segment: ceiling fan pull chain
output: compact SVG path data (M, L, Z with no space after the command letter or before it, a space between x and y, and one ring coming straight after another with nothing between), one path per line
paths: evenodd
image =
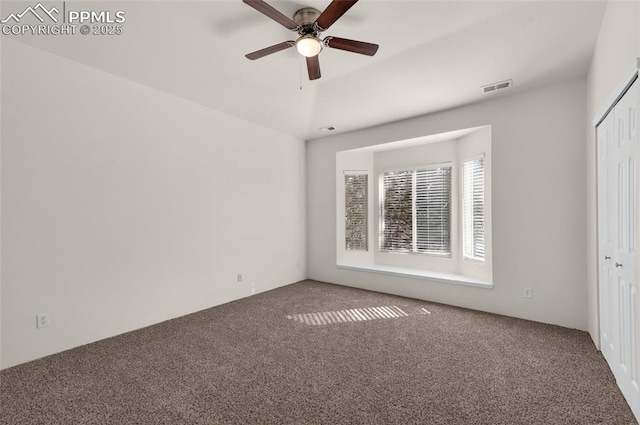
M301 91L303 90L302 75L303 71L302 67L302 63L303 62L299 61L299 90Z

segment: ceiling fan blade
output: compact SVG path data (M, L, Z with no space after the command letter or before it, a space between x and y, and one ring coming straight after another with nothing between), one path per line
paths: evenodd
M333 0L330 4L321 14L316 21L317 26L323 31L327 30L330 26L334 23L349 9L359 0Z
M370 56L374 56L377 51L379 46L376 44L369 43L353 40L336 37L328 37L323 41L328 47L347 51L361 54Z
M295 30L298 28L298 24L268 4L261 0L243 0L243 2L270 18L291 30Z
M295 45L295 41L287 41L256 51L245 55L245 57L251 60L255 60L291 47Z
M319 61L318 55L311 57L306 57L306 61L308 70L309 79L312 80L319 79L321 76Z

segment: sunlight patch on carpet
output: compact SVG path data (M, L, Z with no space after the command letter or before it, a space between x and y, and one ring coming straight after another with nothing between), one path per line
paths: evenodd
M285 316L291 320L308 325L325 325L337 323L357 322L364 321L382 319L391 319L409 316L408 314L400 308L396 306L380 306L378 307L371 307L312 313L304 313Z

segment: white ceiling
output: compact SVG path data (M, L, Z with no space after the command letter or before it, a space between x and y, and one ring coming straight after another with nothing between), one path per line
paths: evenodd
M126 11L124 34L120 36L15 36L17 40L76 61L259 124L305 139L323 137L318 128L333 125L337 133L384 123L480 101L499 94L484 95L480 86L513 78L514 87L504 92L522 91L586 76L606 2L600 1L393 1L361 0L324 34L377 43L380 47L376 56L370 57L327 48L320 55L322 79L308 81L304 60L292 48L255 61L246 60L244 54L287 40L295 40L295 34L238 0L213 1L67 2L76 9ZM288 17L301 7L310 6L323 10L331 1L267 1ZM3 2L1 14L25 7L22 3Z

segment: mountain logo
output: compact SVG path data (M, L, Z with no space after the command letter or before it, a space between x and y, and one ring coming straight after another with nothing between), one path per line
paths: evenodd
M59 14L59 10L55 7L51 7L51 9L48 9L40 3L33 7L29 6L22 12L17 14L13 13L9 14L4 20L0 21L0 23L5 24L11 20L18 24L26 15L30 14L36 17L41 23L45 22L45 17L49 17L53 22L57 23L58 21L56 17L52 14Z

